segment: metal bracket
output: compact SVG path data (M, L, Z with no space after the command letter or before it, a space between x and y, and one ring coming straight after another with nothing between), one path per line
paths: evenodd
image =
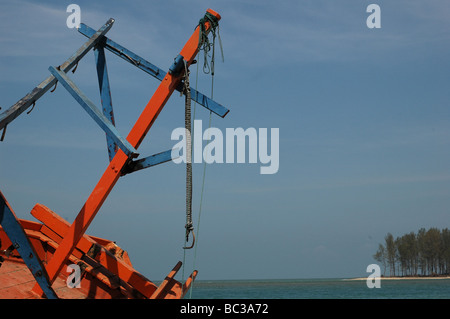
M180 74L180 73L183 68L184 64L184 57L179 54L174 60L173 64L169 67L169 74L176 76Z
M143 169L150 167L170 161L177 157L172 157L172 154L179 154L179 148L169 150L159 153L158 153L148 157L132 161L129 162L122 170L122 176Z

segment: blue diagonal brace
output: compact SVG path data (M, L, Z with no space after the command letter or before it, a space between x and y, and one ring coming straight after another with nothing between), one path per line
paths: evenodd
M107 68L105 55L104 48L104 43L99 43L94 51L95 55L96 65L99 87L102 107L103 114L111 123L111 124L115 126L115 122L113 109L111 93ZM116 153L118 148L114 140L110 135L106 134L107 146L110 162Z
M17 219L15 214L1 192L0 193L0 224L8 237L18 252L38 283L45 295L49 299L58 299L58 297L52 288L47 273L38 256L34 248L30 242L23 228Z
M175 148L174 150L169 150L140 159L132 161L122 170L122 176L136 171L154 166L160 164L171 161L173 159L172 154L179 154L179 149Z
M51 88L55 85L56 79L51 75L37 86L24 97L4 112L0 114L0 130L4 128L41 97ZM114 23L114 19L109 19L99 30L92 33L89 40L80 47L70 58L60 65L60 69L67 72L73 68L94 46L110 29Z
M166 72L133 52L118 44L105 36L106 39L105 44L105 48L116 55L159 80L162 81L166 74ZM191 87L191 99L219 116L223 118L228 114L229 110L223 106ZM78 31L82 34L88 37L92 36L94 34L95 30L86 25L81 23ZM183 92L183 82L175 89L180 92Z
M91 100L81 92L81 91L69 77L63 72L51 66L49 70L55 77L77 101L86 111L94 120L115 142L122 151L129 157L137 157L138 153L136 149L124 138L120 134L112 123L102 114Z

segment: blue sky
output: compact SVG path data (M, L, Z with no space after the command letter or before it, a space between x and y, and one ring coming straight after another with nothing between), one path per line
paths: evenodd
M375 262L372 256L388 231L396 236L425 227L450 227L450 79L448 71L450 66L450 4L446 1L369 1L351 0L277 1L101 1L0 1L0 105L4 111L49 75L48 66L61 64L87 40L84 36L66 26L66 7L73 2L81 6L81 21L96 30L112 16L116 21L107 36L164 69L168 68L208 7L221 13L220 29L225 61L216 62L214 99L232 110L224 120L213 116L212 126L220 128L280 128L280 168L276 175L259 175L260 164L215 164L207 166L205 191L195 264L201 279L233 279L343 277L367 276L366 266ZM10 125L0 146L0 188L20 218L34 219L29 213L35 203L42 203L72 222L106 167L108 159L104 134L61 85L52 93L48 92L29 115L24 114ZM167 163L121 178L88 230L89 234L114 240L129 253L136 269L152 280L161 280L183 255L185 201L184 166ZM158 81L107 52L107 60L117 127L125 136L158 85ZM175 144L170 139L171 130L184 125L184 99L174 93L139 149L143 157L169 149ZM71 78L99 106L99 100L93 52L84 58ZM366 7L375 2L381 7L381 29L368 29ZM194 222L197 227L202 166L194 166ZM199 90L208 95L212 86L210 76L199 73ZM197 106L196 116L207 126L209 112ZM193 270L194 252L190 251L186 257L186 274Z

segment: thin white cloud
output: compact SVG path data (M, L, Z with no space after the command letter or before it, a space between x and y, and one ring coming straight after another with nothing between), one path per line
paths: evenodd
M366 25L366 4L360 2L356 4L351 1L298 1L294 2L270 4L264 1L265 9L247 12L239 10L227 11L227 19L224 23L223 38L231 48L235 61L245 61L246 64L255 65L284 62L289 63L316 61L349 61L368 58L410 48L414 46L449 39L450 21L444 19L444 12L450 11L450 5L442 1L426 2L413 1L414 5L409 8L410 2L402 1L396 5L386 3L382 6L382 28L378 30L369 30ZM407 27L401 23L406 22Z
M307 180L296 185L278 185L270 187L254 187L250 188L246 187L235 187L226 191L229 194L238 194L257 195L283 193L299 193L312 190L323 190L342 189L358 187L364 187L388 185L415 184L449 182L450 180L450 174L444 172L441 174L437 174L411 175L407 176L398 174L396 175L380 176L376 177L372 176L364 177L350 177L341 180L332 178L319 182Z
M44 148L50 151L59 150L72 149L95 151L104 151L106 148L106 144L104 136L100 130L93 130L85 128L76 130L76 134L67 130L59 130L56 135L55 132L43 127L35 129L35 133L31 134L27 131L21 131L17 130L12 134L7 134L7 138L5 141L5 147L11 147L11 146L23 148L31 147L38 148Z
M0 13L0 41L1 45L0 56L5 57L12 56L16 57L39 56L47 56L53 54L57 54L66 53L69 41L66 37L67 33L65 8L61 5L55 5L51 6L20 0L3 4Z
M292 62L304 61L353 59L368 54L383 53L416 43L448 39L450 4L446 1L398 1L394 3L380 3L382 10L382 29L370 32L365 25L367 3L356 1L290 1L278 2L262 1L258 2L232 1L229 5L217 4L218 8L222 7L223 17L221 33L228 52L233 52L230 58L260 65L261 61L270 62L284 60ZM2 45L0 56L25 56L47 55L51 52L62 53L73 48L68 44L74 42L72 34L65 24L67 16L65 3L43 4L20 0L3 4L0 16L0 41ZM164 60L167 53L164 49L178 48L178 43L169 40L186 28L175 23L171 32L163 23L169 5L140 2L128 5L117 4L106 7L81 1L82 21L97 29L109 17L117 18L117 27L110 32L115 37L144 55L148 51L160 61ZM184 22L193 19L187 14L183 14L182 6L171 12ZM147 12L149 23L142 23L141 15L143 11ZM42 41L46 46L35 44Z

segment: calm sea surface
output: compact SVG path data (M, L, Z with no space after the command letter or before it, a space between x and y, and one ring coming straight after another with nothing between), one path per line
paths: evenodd
M188 292L185 299L306 299L389 299L393 298L398 299L450 299L450 279L381 280L381 288L368 288L365 280L325 279L299 279L297 280L249 280L227 281L198 281L194 282L192 292Z

